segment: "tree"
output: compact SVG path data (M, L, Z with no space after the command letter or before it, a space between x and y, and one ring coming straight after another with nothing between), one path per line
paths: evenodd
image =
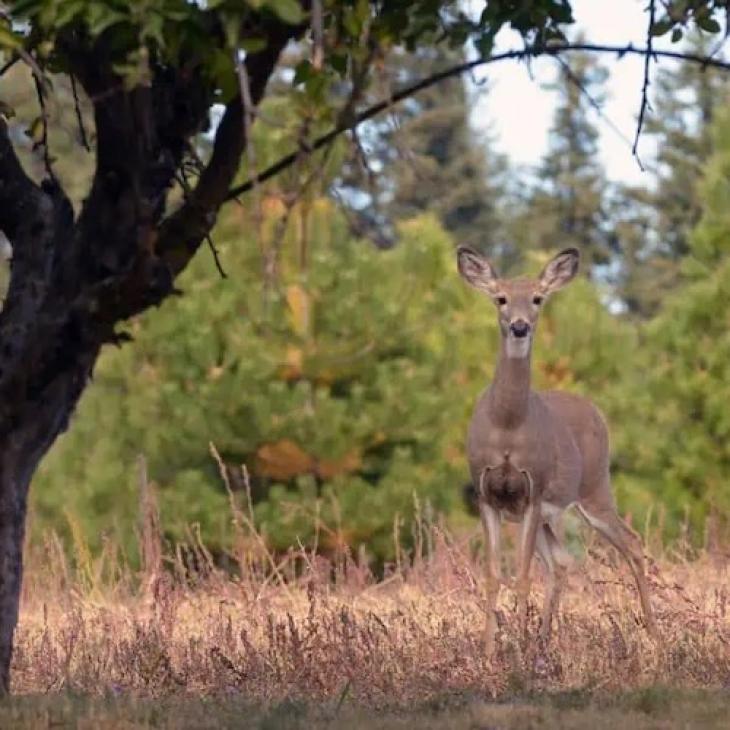
M10 658L22 575L22 548L28 487L38 463L67 423L104 344L124 341L116 324L159 303L175 292L175 280L210 233L246 150L248 131L282 49L312 26L312 55L297 75L320 118L333 117L326 98L332 79L368 71L369 48L433 42L440 33L459 42L475 36L485 53L500 26L512 23L530 44L559 34L559 25L572 20L568 4L542 0L538 7L513 8L511 3L491 4L477 24L466 19L455 1L382 4L270 0L193 3L171 0L113 5L95 0L20 0L2 12L0 41L7 60L30 65L43 107L51 93L47 75L50 71L73 78L93 105L96 150L93 183L77 214L46 156L44 179L39 185L24 169L8 131L6 107L0 125L0 228L10 240L13 252L9 287L0 319L0 609L0 690L8 690ZM171 190L187 165L197 161L192 140L209 126L210 108L218 102L226 108L215 130L213 148L194 185L176 208ZM41 143L46 141L47 115L40 110Z
M716 111L726 103L729 89L726 75L712 68L705 68L683 60L674 69L662 69L655 77L656 92L652 96L651 108L647 116L645 132L655 138L657 152L651 168L657 178L654 188L635 187L618 189L615 208L618 221L616 234L621 251L617 291L631 313L644 317L657 313L660 300L681 280L680 263L690 250L689 239L702 214L702 202L699 187L705 164L713 149L711 130ZM700 32L691 35L687 47L689 51L701 55L710 53L715 41Z
M560 63L556 81L552 86L558 93L558 103L549 137L548 149L537 171L535 186L525 196L522 215L517 217L515 229L522 250L533 248L552 250L556 245L577 247L583 252L588 266L607 264L611 256L611 239L607 226L607 183L598 156L598 129L592 118L595 113L591 99L598 104L602 96L601 87L607 76L606 71L592 56L582 54Z
M373 122L360 133L362 147L367 147L367 156L355 154L355 160L344 169L339 186L360 210L369 207L380 215L384 224L392 228L395 222L429 211L435 213L456 242L468 244L491 255L499 262L508 251L501 212L504 180L507 168L505 159L491 150L487 139L480 139L471 126L469 117L472 105L462 78L449 79L394 107L382 122ZM422 47L412 55L401 49L394 49L386 60L383 87L372 92L386 98L389 84L396 78L400 86L412 83L423 77L464 62L465 50L436 47Z
M703 211L698 186L705 163L712 151L712 124L717 110L727 102L729 89L726 75L712 68L703 69L692 63L680 62L674 70L664 70L656 75L657 91L652 98L652 113L647 117L646 133L656 137L658 184L653 202L658 212L657 233L662 252L676 262L689 252L689 238ZM701 55L710 55L715 40L699 33L692 36L687 49Z
M98 0L18 0L0 15L0 41L7 63L25 63L31 68L43 107L52 93L47 74L60 74L74 79L93 105L95 144L94 179L80 209L75 211L46 154L44 179L38 183L23 167L8 131L6 107L0 120L0 227L12 244L11 278L0 319L0 690L8 691L10 659L22 577L22 549L28 488L36 466L68 422L103 346L125 340L117 325L176 293L175 281L210 234L221 206L232 197L231 186L247 147L249 131L281 51L291 41L302 40L310 27L311 56L294 77L316 122L334 120L351 127L352 109L334 110L328 102L330 84L343 77L347 83L369 70L375 50L403 43L409 49L446 39L458 44L472 38L482 54L489 55L495 34L506 24L519 31L528 47L539 51L562 37L561 26L573 20L568 0L535 0L529 3L489 2L476 22L464 15L457 0L369 3L361 1L213 0L204 4L177 0L150 0L144 3L112 4ZM208 159L200 164L194 140L209 127L211 106L224 105ZM722 9L716 0L705 0L670 21L668 28L703 9L702 23L715 22L710 11ZM200 171L195 182L172 189L192 165ZM42 142L46 141L47 115L41 108L39 125Z
M730 342L727 307L730 290L730 215L726 201L730 189L730 108L718 112L711 128L713 151L697 190L702 206L700 220L688 238L689 253L681 261L681 280L667 295L662 311L645 326L640 348L637 352L630 377L618 383L608 399L610 413L622 424L616 446L619 471L618 494L633 510L645 512L656 498L668 512L668 524L677 525L686 515L698 529L703 527L703 521L711 512L727 515L730 507L726 485L730 474L730 418L725 404L730 396Z
M58 528L65 509L93 540L108 521L109 504L114 504L114 532L131 549L137 499L134 466L137 453L145 453L150 476L158 483L163 525L170 542L185 541L188 524L198 522L206 545L217 553L231 549L230 514L226 492L207 444L213 442L227 466L233 489L245 488L239 465L246 464L256 520L271 551L284 551L300 543L327 553L365 550L379 562L393 557L393 525L399 517L407 543L415 499L445 513L458 495L447 487L460 477L459 449L462 402L442 387L457 366L455 355L471 318L462 315L469 301L453 286L453 245L432 216L411 220L400 229L398 245L387 251L350 239L345 222L325 197L315 198L303 224L304 201L287 214L282 195L266 195L261 236L241 234L241 222L250 216L249 207L231 209L221 217L215 243L235 277L218 283L211 257L197 257L179 281L187 296L169 301L146 327L135 326L134 345L101 357L92 389L83 398L72 429L60 441L34 481L35 522ZM282 245L275 286L266 294L260 283L265 250ZM298 256L305 237L309 246L306 264ZM65 494L63 484L77 484L77 494ZM449 326L452 317L459 316L461 327ZM91 453L84 447L96 432ZM189 326L206 320L205 329Z

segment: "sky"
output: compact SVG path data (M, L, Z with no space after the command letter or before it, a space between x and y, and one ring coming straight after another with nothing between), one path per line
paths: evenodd
M555 104L554 94L541 88L540 84L554 80L557 63L550 59L534 59L529 70L524 63L505 61L475 72L475 80L487 79L487 93L479 93L479 87L471 86L478 96L472 121L476 128L489 130L496 150L505 153L514 164L535 167L545 150ZM606 85L606 100L601 111L621 133L621 137L608 123L593 115L601 134L600 153L609 177L614 180L634 184L648 183L649 172L642 172L631 150L636 131L643 81L643 58L638 55L621 59L606 54L601 59L611 74ZM571 39L580 29L584 32L586 41L607 44L645 46L647 21L646 0L573 0L575 25L569 32ZM495 52L521 47L519 36L511 31L503 31L498 37ZM641 158L650 161L654 148L652 139L646 135L640 139L638 151ZM655 47L677 49L668 38L655 39ZM659 60L658 64L665 65L672 63Z

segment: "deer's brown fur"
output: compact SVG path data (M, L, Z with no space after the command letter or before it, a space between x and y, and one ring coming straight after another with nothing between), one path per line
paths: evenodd
M458 248L458 270L470 284L489 296L497 306L501 337L501 348L494 379L478 400L469 429L467 445L468 459L486 539L488 574L488 651L492 651L496 627L494 612L500 580L499 557L499 534L501 517L522 522L517 589L523 626L525 621L531 559L536 548L547 569L550 583L543 614L541 636L547 639L568 559L559 541L561 513L574 504L586 520L623 554L635 577L647 626L652 633L655 627L644 570L642 548L638 537L618 516L610 483L608 430L601 412L585 397L558 391L535 392L531 387L531 361L532 339L541 307L548 296L567 284L577 273L579 258L577 249L566 249L550 261L537 279L500 279L487 259L466 246Z

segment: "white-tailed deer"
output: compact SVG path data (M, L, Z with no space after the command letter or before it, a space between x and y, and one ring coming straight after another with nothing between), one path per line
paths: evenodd
M609 440L606 424L599 410L585 397L557 391L537 392L531 389L531 355L533 335L541 307L548 296L570 282L578 271L579 252L572 247L561 252L547 264L538 279L500 279L487 259L463 245L457 251L459 272L467 282L488 296L496 305L501 336L501 349L493 381L477 402L469 429L467 447L469 464L485 535L487 564L487 651L493 651L496 627L495 609L500 583L500 524L502 517L521 523L517 587L520 626L525 629L530 567L536 547L549 575L548 591L542 615L541 638L547 640L569 558L559 542L560 522L564 511L574 504L588 523L617 548L629 564L636 581L647 628L654 635L655 627L644 570L642 545L638 537L618 516L609 476Z

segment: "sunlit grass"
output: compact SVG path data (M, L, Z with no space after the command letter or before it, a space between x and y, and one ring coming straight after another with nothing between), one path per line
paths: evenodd
M508 579L498 602L497 652L490 658L484 652L484 588L479 531L455 537L438 524L419 523L415 551L398 550L398 560L378 577L346 551L326 557L299 550L281 556L269 553L250 516L230 502L237 539L223 571L192 532L187 546L166 547L161 536L154 494L144 480L139 550L145 567L134 573L110 541L101 555L93 557L76 534L71 562L56 537L30 548L12 675L15 698L0 707L0 726L50 727L67 722L79 727L111 727L238 727L241 715L255 727L312 727L340 721L348 727L411 727L417 718L419 727L529 727L559 722L560 727L608 727L685 727L677 719L707 711L702 727L711 727L730 681L730 626L726 556L677 548L647 562L660 639L654 643L643 627L633 581L627 567L592 537L570 574L551 642L544 646L536 642L544 586L541 570L536 567L527 635L518 632L514 592Z

